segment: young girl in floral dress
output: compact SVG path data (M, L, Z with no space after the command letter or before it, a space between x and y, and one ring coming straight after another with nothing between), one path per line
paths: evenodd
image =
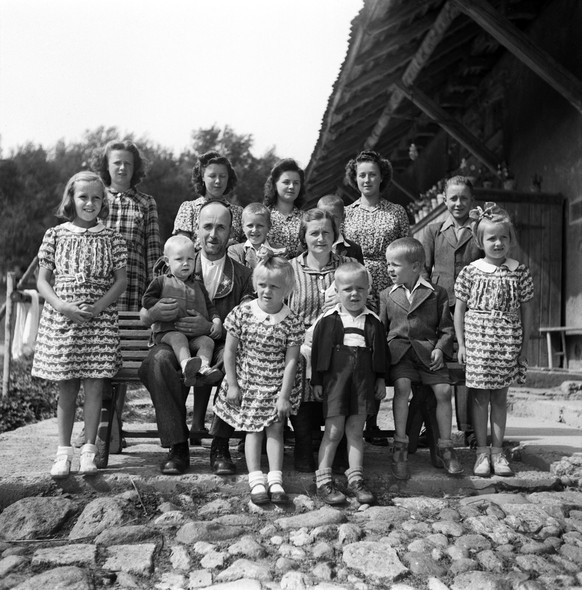
M284 423L291 413L295 413L300 401L300 380L296 379L297 362L304 332L303 321L282 302L294 286L294 274L290 263L282 257L274 257L268 252L262 261L257 264L253 274L253 283L257 296L256 300L239 305L225 319L224 327L227 333L224 354L225 378L222 383L214 409L216 415L239 430L246 432L245 451L252 502L262 504L269 502L284 504L289 500L282 486L283 440ZM261 467L261 451L264 433L268 439L266 444L269 469L266 483Z
M86 442L81 449L79 474L92 475L97 473L95 440L99 423L103 381L113 377L121 366L116 301L126 288L126 268L127 252L124 239L116 232L104 226L100 221L109 215L105 187L97 173L81 172L72 177L67 184L57 215L69 221L46 231L39 253L39 274L37 287L45 302L41 318L32 371L33 376L55 381L59 383L59 397L57 413L59 440L57 455L51 471L52 478L63 478L68 476L73 455L71 440L77 395L82 381L85 396L84 415Z
M514 382L524 383L527 368L526 349L531 332L532 318L533 283L529 268L508 256L510 247L515 244L515 232L508 213L494 203L486 203L484 209L478 207L469 214L475 220L473 230L477 244L486 256L471 263L460 272L455 284L456 303L454 321L459 348L458 353L459 362L466 364L466 386L473 391L473 423L478 446L474 474L486 478L492 471L497 475L510 477L513 473L502 451L507 415L507 396L509 385ZM487 444L487 431L489 416L491 420L491 449Z

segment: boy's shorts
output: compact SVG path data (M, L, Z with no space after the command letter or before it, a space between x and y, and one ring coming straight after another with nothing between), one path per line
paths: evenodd
M422 363L413 348L409 348L399 362L390 366L390 386L398 379L403 378L409 379L413 383L421 383L426 385L447 384L451 383L449 372L446 366L433 372Z

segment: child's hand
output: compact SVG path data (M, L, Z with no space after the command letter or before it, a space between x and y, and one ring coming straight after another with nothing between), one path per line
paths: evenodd
M466 350L465 346L463 346L459 345L457 355L457 359L460 364L465 364L466 362Z
M312 388L315 399L320 402L323 401L323 389L322 385L313 385Z
M379 400L377 401L383 400L386 396L386 391L385 380L382 378L378 378L377 380L376 378L375 389L375 400Z
M219 340L222 336L222 323L220 319L218 318L214 318L216 319L212 320L212 325L210 329L209 336L214 340Z
M240 408L241 397L241 393L238 384L229 384L227 393L226 397L227 403Z
M527 357L525 351L522 350L519 355L518 357L518 361L520 364L527 365L528 363Z
M429 366L430 370L433 371L439 370L445 366L444 360L444 356L442 350L435 348L431 354L431 362Z
M79 306L81 310L91 314L92 319L93 318L99 315L103 310L96 304L92 305L87 303L84 303Z
M78 301L76 302L65 302L60 310L63 315L72 321L77 324L81 324L86 322L93 317L92 313L87 311L82 308L82 306L87 305L84 301Z
M280 422L282 422L288 418L290 414L291 409L291 405L289 401L284 398L278 397L277 399L276 408L278 420Z

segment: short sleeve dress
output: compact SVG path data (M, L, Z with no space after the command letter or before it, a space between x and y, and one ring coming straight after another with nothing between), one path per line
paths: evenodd
M83 324L77 324L45 302L41 317L32 369L33 376L56 381L84 378L112 378L120 368L122 362L119 346L118 316L116 304L111 304L98 316ZM47 230L39 251L39 265L53 272L55 295L67 302L84 301L92 305L110 289L114 282L114 271L124 268L128 259L125 241L120 234L100 224L90 229L79 228L71 223L66 223Z
M269 207L271 218L271 228L268 234L268 241L286 248L285 258L291 259L297 256L305 250L299 238L299 235L303 213L297 207L293 207L292 212L288 215L284 215L278 211L275 207Z
M174 222L173 234L180 232L186 233L195 243L196 250L200 250L201 246L197 237L197 226L200 208L210 200L205 197L200 197L192 201L185 201L180 206ZM242 227L242 214L243 208L239 205L233 204L223 198L216 201L228 206L232 214L232 225L230 239L233 243L238 243L244 240L244 233Z
M344 235L361 246L365 265L372 275L373 284L378 294L392 284L388 276L385 254L387 246L395 240L409 235L409 222L405 209L400 205L381 198L377 206L371 209L362 206L361 198L345 208Z
M466 355L466 386L471 388L486 389L502 389L515 382L524 384L527 369L525 365L518 362L523 336L520 309L520 304L532 300L534 293L533 282L529 269L515 260L509 259L499 267L488 263L483 259L478 259L462 269L455 283L455 297L468 304L464 319Z
M247 432L259 432L277 421L276 400L281 387L284 373L286 352L289 347L302 345L304 334L304 330L301 319L284 304L281 311L274 315L263 312L258 305L257 299L238 306L231 311L225 320L224 326L227 332L239 339L239 346L236 357L236 374L242 397L240 409L227 403L228 383L226 377L222 383L214 407L215 414L237 429ZM296 377L290 398L292 413L296 413L301 397L300 380Z

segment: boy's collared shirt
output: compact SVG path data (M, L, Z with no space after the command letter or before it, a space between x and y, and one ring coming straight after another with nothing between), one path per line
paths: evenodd
M414 292L421 286L423 286L433 291L434 291L434 286L424 278L421 276L419 276L412 290L408 290L405 285L401 284L396 284L391 288L390 293L394 292L396 289L401 288L403 289L407 298L411 303Z
M458 241L464 236L466 231L472 232L472 220L469 218L460 226L455 223L453 217L449 215L442 225L440 231L442 233L450 227L452 228ZM471 235L471 233L468 234Z
M366 346L364 327L365 327L366 316L370 314L379 319L380 318L365 306L362 311L358 316L354 317L344 309L339 302L332 308L323 314L322 318L337 312L341 320L344 327L344 339L343 343L345 346L364 347Z

